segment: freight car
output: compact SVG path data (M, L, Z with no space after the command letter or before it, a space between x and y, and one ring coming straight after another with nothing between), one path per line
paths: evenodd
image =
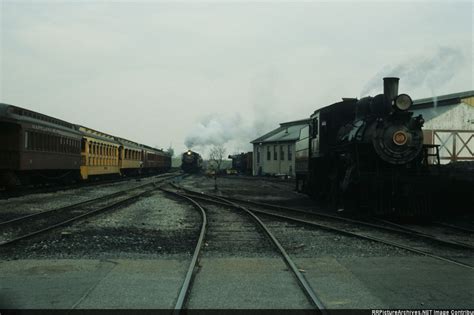
M86 127L74 124L26 109L7 104L0 104L0 188L12 188L16 186L49 182L62 183L107 176L119 176L168 171L171 166L171 157L162 151Z
M296 168L298 188L322 200L326 200L334 209L364 212L372 214L416 215L430 213L430 201L429 188L426 184L429 173L427 165L427 148L423 144L422 128L424 121L421 116L413 117L413 113L409 110L412 104L411 98L405 94L398 94L398 78L384 78L384 93L373 97L366 97L359 100L350 98L317 110L312 114L309 126L301 130L300 137L296 144Z
M182 162L181 166L182 170L186 173L196 173L201 171L202 167L203 160L199 153L189 150L182 154Z
M231 155L227 157L232 160L232 170L237 172L239 174L252 174L253 153L251 152L246 152L248 153L243 153Z

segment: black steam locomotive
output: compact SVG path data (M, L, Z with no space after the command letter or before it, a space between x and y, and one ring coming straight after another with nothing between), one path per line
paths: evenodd
M201 171L202 167L202 163L203 161L200 155L196 152L189 150L182 154L182 162L181 166L182 170L186 173L196 173Z
M398 94L398 78L384 78L384 93L373 97L367 97L360 99L347 99L315 111L311 117L309 126L301 131L299 140L296 145L296 168L298 188L328 202L334 209L349 211L353 210L374 214L415 215L428 213L430 208L426 176L430 176L427 167L427 155L428 149L423 143L422 128L424 121L421 115L414 118L410 108L413 100L406 94Z

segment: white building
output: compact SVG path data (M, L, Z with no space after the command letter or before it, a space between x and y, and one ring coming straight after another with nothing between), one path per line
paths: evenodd
M425 121L423 128L424 136L424 144L430 144L439 145L439 150L440 160L442 164L452 161L469 160L474 160L474 91L463 92L423 99L415 100L413 107L415 117L421 114Z
M253 175L284 175L295 176L295 142L298 140L301 129L308 125L310 119L303 119L303 120L281 123L279 127L256 139L250 142L253 144Z

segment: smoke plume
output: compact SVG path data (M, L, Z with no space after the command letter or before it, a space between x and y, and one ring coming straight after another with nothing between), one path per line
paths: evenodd
M371 94L379 94L382 89L382 83L381 79L384 77L400 77L403 81L403 85L408 86L412 89L423 87L427 87L431 90L433 95L435 89L440 87L448 82L453 78L460 68L465 62L465 57L460 50L449 47L438 47L431 56L423 57L418 57L412 58L401 64L393 66L386 66L375 75L362 89L361 96L366 96Z
M252 150L252 146L249 142L278 127L280 122L288 121L288 117L283 114L283 110L279 108L280 104L276 92L278 73L274 68L270 67L257 72L254 76L251 83L251 87L249 91L250 104L241 106L243 115L237 112L231 113L228 112L208 115L195 125L185 139L185 144L189 149L193 148L201 153L205 155L213 145L221 145L225 146L227 154L231 154L248 151Z
M235 137L235 136L244 132L243 121L240 114L223 115L213 114L207 116L193 128L192 133L185 138L185 145L189 148L197 146L201 146L223 145Z

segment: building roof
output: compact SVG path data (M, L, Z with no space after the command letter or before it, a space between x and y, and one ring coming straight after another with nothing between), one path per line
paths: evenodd
M280 123L280 127L279 127L256 139L250 142L253 143L286 142L292 141L296 141L299 137L300 130L309 124L310 119L303 119L299 120L293 121L288 122Z
M464 105L462 100L470 97L474 97L474 90L468 91L455 93L433 97L426 98L414 100L412 109L415 115L413 116L422 115L425 121L429 121L459 106Z
M457 104L461 103L464 98L474 97L474 90L469 90L471 91L467 91L438 96L425 98L414 100L413 104L413 109L423 108L428 107L443 106Z

